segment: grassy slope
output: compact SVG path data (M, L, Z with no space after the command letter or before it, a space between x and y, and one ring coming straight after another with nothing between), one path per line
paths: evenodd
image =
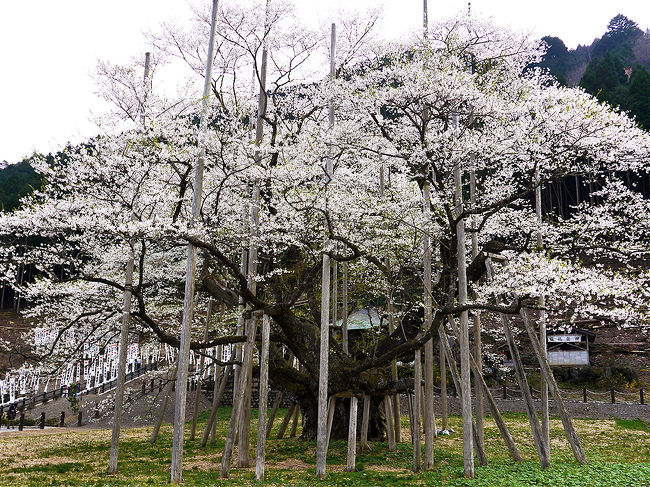
M462 478L462 439L460 434L439 438L436 443L436 466L434 471L412 474L412 449L408 443L401 443L396 452L389 452L385 443L371 443L370 450L357 456L358 472L344 472L347 444L342 441L332 441L328 461L328 478L321 485L454 485L491 486L545 485L580 486L609 486L650 485L650 433L645 422L633 421L579 419L575 423L586 450L589 462L586 466L576 465L557 418L552 419L552 467L544 472L539 468L525 415L508 413L506 419L525 459L521 464L513 465L492 421L487 421L486 444L490 465L476 468L476 480ZM159 486L168 485L171 442L171 426L165 425L157 445L147 443L151 428L124 430L120 447L119 475L112 477L105 475L111 431L91 430L30 432L21 436L7 433L0 435L0 486L90 485L95 486L150 485ZM267 451L267 485L287 486L314 485L315 444L294 439L270 440ZM218 468L230 409L221 409L216 445L204 449L185 441L184 478L187 486L260 484L254 481L254 469L232 469L230 481L219 481ZM451 417L450 425L460 431L460 417ZM407 430L406 419L402 417L404 434ZM251 427L252 437L257 428Z

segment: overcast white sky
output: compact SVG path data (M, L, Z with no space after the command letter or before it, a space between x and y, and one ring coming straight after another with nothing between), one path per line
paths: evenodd
M16 162L35 151L46 153L58 149L68 141L75 143L97 132L90 120L93 113L102 112L102 105L95 95L92 76L98 58L115 62L124 62L149 50L142 33L156 28L163 21L185 24L192 14L187 0L17 0L0 0L0 161ZM644 31L650 24L650 0L555 0L537 1L515 0L472 0L472 14L492 17L496 23L533 32L539 36L552 35L561 37L570 49L579 44L589 44L604 33L609 20L619 12L637 22ZM381 32L391 38L420 28L422 15L422 0L294 0L300 14L308 22L328 22L338 8L360 9L383 4L385 13ZM452 16L468 5L466 0L429 1L429 16L432 21ZM197 4L211 4L210 0L190 0ZM242 0L220 0L223 4Z

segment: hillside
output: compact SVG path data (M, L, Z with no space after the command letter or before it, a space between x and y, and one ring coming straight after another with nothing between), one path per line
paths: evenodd
M579 45L576 49L569 50L560 38L549 36L541 38L548 45L548 51L539 66L549 71L562 84L581 87L601 100L628 112L636 118L640 126L646 129L650 128L650 76L647 72L650 68L650 31L643 32L633 20L619 14L610 21L603 36L594 40L590 46Z

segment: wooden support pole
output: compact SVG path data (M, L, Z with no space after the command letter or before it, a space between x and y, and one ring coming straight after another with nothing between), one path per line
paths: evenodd
M433 401L434 384L433 371L433 338L425 343L425 356L424 375L425 381L423 401L425 444L424 469L428 470L432 469L434 464L434 439L436 435L434 422ZM423 211L425 219L425 230L423 234L423 252L424 308L424 328L428 330L432 323L432 294L431 251L429 230L431 201L429 183L427 179L423 187Z
M252 365L252 349L254 345L257 323L256 319L248 320L247 339L244 345L243 352L243 360L236 397L233 398L233 406L224 448L219 475L222 478L229 478L230 462L235 439L238 429L238 425L244 401L245 385L248 375L248 370Z
M342 346L345 353L349 353L348 334L348 265L346 261L342 265Z
M476 373L479 367L480 367L475 358L471 357L471 361L472 369L476 376L488 401L488 403L496 424L507 447L514 461L518 462L523 460L519 451L500 412L492 394L484 380L483 376ZM449 317L448 321L456 335L459 331L459 329L453 318ZM445 330L438 330L443 332L440 335L440 340L446 339L446 335L443 336Z
M409 428L411 436L411 441L413 445L413 440L415 436L414 424L413 407L413 394L409 391L407 394L407 412L409 420Z
M460 377L456 363L451 352L451 348L449 346L446 334L440 326L439 331L446 344L445 351L449 365L450 370L455 387L459 394L461 401L463 396L463 390L459 387ZM476 447L476 453L480 465L488 465L487 456L483 447L478 441L478 437L473 418L472 419L472 438L473 442Z
M367 448L369 423L370 414L370 407L371 397L368 395L363 395L363 406L362 421L360 439L360 448L362 452Z
M532 433L542 468L547 468L550 464L550 455L542 438L542 434L539 422L532 398L524 369L521 360L518 349L515 344L509 319L505 314L501 313L500 315L506 338L514 364L515 372L527 412ZM489 257L486 261L486 265L489 279L493 278L493 271L491 259Z
M269 350L270 324L270 317L264 313L262 321L262 331L260 357L259 401L256 452L256 480L263 480L264 476L266 439L267 438L266 431L267 427L266 420L268 397Z
M448 428L448 412L447 389L446 364L445 354L444 350L444 346L441 338L440 347L440 377L441 399L441 427L445 432Z
M214 445L216 441L217 418L217 414L215 406L215 401L218 408L229 379L232 366L227 366L223 373L220 367L217 368L215 363L213 399L213 407L215 410L215 414L212 421L212 427L210 431L210 444ZM221 344L217 348L217 356L221 359L223 355ZM223 374L219 383L219 388L217 391L217 380L219 372Z
M541 417L542 439L546 447L550 454L549 406L548 397L548 386L542 374L540 382L541 398ZM534 177L536 186L535 193L536 221L537 225L536 238L536 249L539 253L543 251L543 237L541 232L542 224L541 189L541 185L539 167L536 167ZM545 303L545 296L540 296L539 303L541 309L539 322L540 340L543 345L542 353L546 357L546 312L544 311Z
M413 453L414 466L413 467L414 472L420 471L421 467L421 424L420 420L421 414L420 410L421 398L422 369L421 360L421 351L416 349L415 353L414 376L415 381L414 392L414 397L412 402L413 444L414 448Z
M468 310L460 313L460 334L459 338L460 352L460 389L462 400L464 473L466 478L474 478L474 461L472 437L472 425L473 419L472 415L469 349L469 335ZM464 218L459 218L456 225L457 247L458 303L460 307L467 305L466 247L465 234L465 223ZM460 160L456 160L454 166L455 202L455 213L458 218L463 212L462 174ZM452 113L452 122L454 131L458 130L457 114Z
M269 416L267 427L267 439L269 438L273 427L275 416L276 416L283 397L283 392L279 390L275 397L271 412Z
M328 404L326 432L327 434L327 447L328 447L330 440L333 421L336 404L336 397L332 396L329 400Z
M205 362L204 359L205 359L204 355L201 355L199 362L197 382L195 400L193 412L190 437L190 441L194 441L196 432L196 428L198 416L201 395L202 379L203 370ZM209 299L203 338L204 342L207 341L208 337L209 325L212 312L213 300Z
M394 431L394 424L392 406L392 396L385 396L383 402L384 409L385 413L386 429L386 433L388 445L390 451L395 451L396 447Z
M164 393L163 400L159 408L158 415L155 422L150 439L150 443L154 443L157 441L160 429L162 424L169 400L171 396L174 382L171 378L176 374L177 361L173 367L174 368L169 369L167 376L167 382Z
M280 426L279 430L277 434L276 439L282 439L289 424L293 415L294 410L298 407L297 403L293 403L288 409L286 414Z
M170 480L171 484L178 484L182 482L182 467L187 387L187 379L189 364L189 354L191 338L191 331L194 309L194 301L197 249L194 244L188 242L183 312L177 370L174 426ZM207 115L211 91L214 44L218 6L218 0L213 0L211 20L211 25L204 83L203 100L199 128L199 152L194 171L194 181L192 205L192 212L189 226L193 227L198 219L201 205L205 151L203 144L204 135L207 128Z
M299 423L300 417L300 408L298 404L294 411L292 425L291 431L289 437L291 438L295 438L297 434L297 428Z
M223 395L232 369L232 365L228 365L225 369L222 377L218 384L218 390L216 389L217 383L215 378L215 387L211 412L202 436L201 445L203 448L207 443L208 437L211 436L217 421L218 408ZM214 443L212 437L210 443Z
M475 381L474 385L475 393L475 421L477 429L477 436L482 447L484 448L484 402L483 389L481 384L482 378L477 377L477 373L482 376L482 350L481 327L481 315L479 311L475 311L472 315L474 343L474 357L479 369L474 371ZM476 176L475 172L476 158L476 154L471 154L470 179L470 204L473 208L476 204ZM470 221L471 227L471 250L472 260L478 256L478 224L476 215L473 215Z
M351 472L356 470L356 447L357 425L357 417L358 399L355 395L350 398L349 421L348 438L347 461L346 471Z
M400 401L400 397L397 393L391 396L392 406L393 427L394 441L398 444L401 440ZM389 333L393 333L395 330L395 318L393 310L392 293L389 288L387 301L389 322ZM397 381L398 379L397 361L392 359L391 366L391 377L393 381ZM390 260L387 256L385 259L385 265L389 272L391 267Z
M134 266L134 253L132 245L129 245L130 249L129 255L126 266L125 281L125 286L123 294L123 311L120 335L118 365L116 391L114 401L114 406L111 443L107 473L111 475L117 473L119 441L123 408L124 390L125 385L127 352L131 305L132 289Z
M238 428L238 457L237 466L240 468L248 468L250 463L250 427L251 411L252 389L252 368L253 350L251 346L249 353L251 358L245 358L251 362L247 370L247 374L245 380L243 394L243 400L240 412L240 418ZM255 261L257 256L255 252Z
M535 331L528 317L527 310L523 309L520 313L527 331L535 354L539 362L542 373L551 392L562 421L564 429L576 459L581 464L586 464L586 457L583 450L578 436L573 425L572 420L567 411L560 392L547 359L542 352L540 343L535 333Z
M326 409L328 395L329 359L329 326L330 318L329 314L330 300L329 292L330 288L330 256L324 253L323 254L321 302L319 376L318 403L317 433L316 468L316 477L324 480L326 473L326 461L329 438L329 434L327 426L327 413ZM330 41L330 77L333 81L335 75L336 25L332 23ZM333 100L329 102L329 129L331 130L334 124L334 107ZM326 172L328 177L332 178L332 159L328 158L326 164Z
M332 305L331 320L333 326L337 326L338 318L338 264L335 260L331 262L332 274L332 294L331 296L332 300L331 307Z

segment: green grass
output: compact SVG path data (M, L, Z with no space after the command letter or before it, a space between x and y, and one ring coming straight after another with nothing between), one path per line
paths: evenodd
M435 469L414 474L411 444L405 442L398 444L397 451L389 452L386 443L372 442L368 450L357 454L357 472L344 472L347 442L332 440L328 456L328 477L318 485L335 486L395 486L404 485L499 486L560 485L564 487L650 485L650 432L645 421L576 419L575 425L587 454L588 464L580 467L575 461L558 418L551 419L552 466L544 471L539 467L526 416L518 413L506 413L505 418L525 460L517 465L512 461L491 419L487 418L485 434L489 466L476 466L476 478L463 478L462 435L457 434L438 438L435 445ZM0 485L4 487L33 486L168 486L172 438L171 425L164 425L157 444L147 442L152 428L125 429L121 435L119 473L113 477L106 474L111 431L82 429L64 433L50 430L0 435ZM232 468L230 480L219 480L219 466L230 409L222 408L219 415L216 444L200 449L198 441L189 442L189 422L184 450L184 478L186 486L214 486L263 485L254 480L254 468L244 469ZM282 440L270 439L267 444L266 484L280 487L315 485L315 443L286 437ZM251 457L254 461L256 415L254 410L251 431ZM457 432L461 430L460 417L452 416L449 423ZM286 410L281 410L275 423L275 432ZM403 434L408 432L407 418L402 418ZM199 419L200 428L205 422L207 415L203 413Z

